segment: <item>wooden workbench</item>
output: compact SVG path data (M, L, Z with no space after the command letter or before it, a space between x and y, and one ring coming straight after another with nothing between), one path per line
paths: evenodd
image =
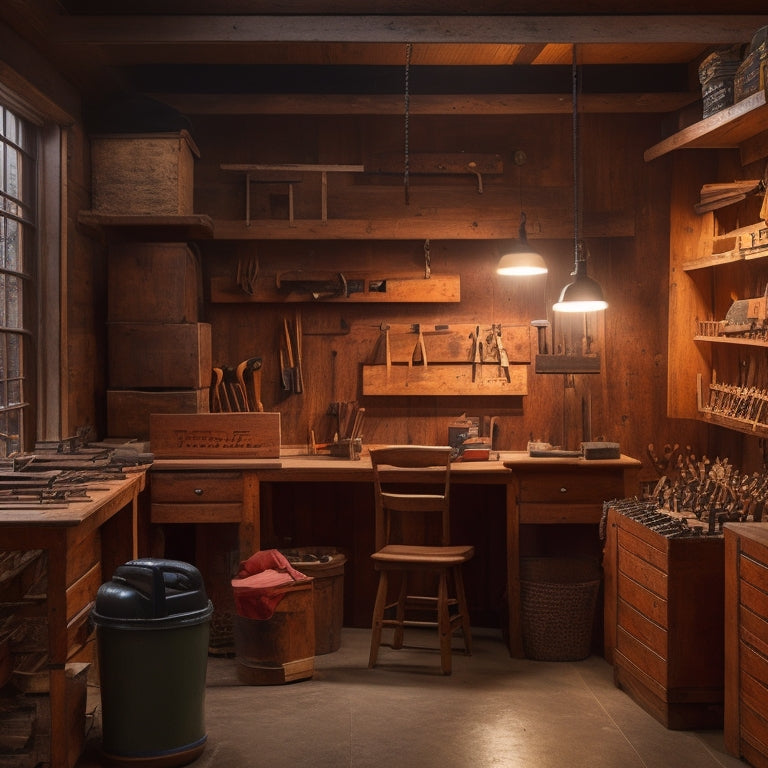
M525 452L502 452L496 461L457 462L452 465L452 483L459 485L505 485L506 553L506 594L510 653L518 658L524 656L519 622L520 602L520 526L526 524L599 524L603 501L636 493L635 471L642 465L639 461L625 456L610 460L584 460L580 458L532 458ZM200 523L229 522L239 526L240 555L242 560L261 548L263 485L290 483L372 483L372 471L369 458L365 456L356 461L319 456L285 456L278 459L224 459L220 460L170 459L156 460L152 468L152 503L151 522L156 523Z
M144 487L145 473L140 471L127 474L120 479L88 483L87 499L77 500L49 509L3 509L0 513L0 550L28 550L41 549L47 551L47 599L48 657L51 723L50 728L50 768L71 768L80 756L84 741L84 734L69 733L66 703L66 662L82 658L90 613L98 588L104 580L109 579L117 565L136 557L138 495Z

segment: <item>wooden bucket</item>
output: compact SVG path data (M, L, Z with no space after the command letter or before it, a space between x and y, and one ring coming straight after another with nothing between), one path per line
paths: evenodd
M281 551L297 570L314 580L315 655L321 655L337 651L341 645L341 635L343 624L344 602L344 567L347 559L346 555L333 548L323 547L308 547Z
M251 619L236 614L233 626L238 678L241 682L251 685L270 685L287 683L312 677L314 673L315 637L314 627L313 582L311 578L285 587L283 597L277 606L271 618L265 620Z

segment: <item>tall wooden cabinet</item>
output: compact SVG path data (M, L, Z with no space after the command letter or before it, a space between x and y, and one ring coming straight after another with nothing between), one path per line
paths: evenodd
M750 765L760 768L768 767L768 665L768 594L765 589L768 582L768 527L763 523L726 524L724 531L726 572L725 589L725 694L724 741L729 752L748 761Z

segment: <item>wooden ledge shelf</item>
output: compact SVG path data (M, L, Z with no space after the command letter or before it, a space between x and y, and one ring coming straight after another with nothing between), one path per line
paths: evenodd
M92 211L80 211L78 215L78 223L90 236L102 240L124 240L152 242L184 242L192 240L211 239L213 235L213 223L210 217L204 214L182 215L130 215L102 214Z
M678 149L700 149L739 148L741 144L764 130L768 122L768 101L765 90L758 92L678 132L649 148L644 154L644 160L648 162Z
M718 336L696 335L693 341L709 342L719 344L733 344L743 346L751 346L768 348L768 341L757 339L736 337Z

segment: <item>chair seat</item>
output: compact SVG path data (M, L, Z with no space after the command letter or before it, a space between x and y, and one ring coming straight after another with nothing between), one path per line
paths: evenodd
M474 547L469 545L457 545L441 547L436 546L410 545L387 545L371 555L372 560L382 563L398 563L442 567L450 567L463 564L471 559L474 555Z

